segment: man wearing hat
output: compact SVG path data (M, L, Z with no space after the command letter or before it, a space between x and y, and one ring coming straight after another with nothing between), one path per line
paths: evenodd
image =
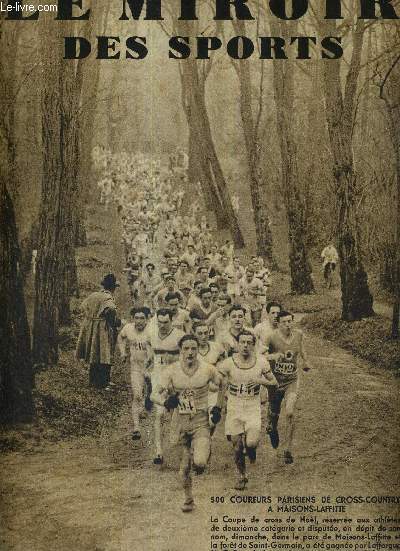
M76 358L83 360L89 364L89 384L100 389L109 389L112 358L115 346L117 329L122 323L117 316L117 311L113 294L119 285L113 273L108 273L101 282L103 289L92 293L84 300L81 306L84 316L76 348Z

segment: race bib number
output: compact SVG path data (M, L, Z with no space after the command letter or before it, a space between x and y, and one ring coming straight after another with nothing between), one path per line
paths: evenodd
M145 343L137 341L135 343L135 341L131 343L130 351L132 359L138 361L144 361L147 356L147 348Z
M155 354L154 357L154 367L157 368L164 367L162 366L168 365L168 353L164 353L166 354Z
M243 394L245 396L251 397L254 396L258 395L260 390L260 385L253 383L249 383L246 385L244 385Z
M284 375L289 375L293 374L296 370L296 366L294 363L286 362L277 362L275 365L275 372Z
M259 394L260 386L260 385L253 383L243 383L238 386L236 392L234 393L238 396L245 397L251 397L255 396Z
M132 345L135 350L138 351L144 351L144 353L147 349L146 344L146 342L140 341L133 341Z
M191 390L184 390L179 396L179 403L178 410L180 414L192 414L196 413L196 408L194 398L194 392Z

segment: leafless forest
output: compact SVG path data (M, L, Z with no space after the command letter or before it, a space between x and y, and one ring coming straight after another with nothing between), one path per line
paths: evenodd
M292 294L307 295L314 291L313 268L322 248L331 240L336 244L340 259L341 318L350 322L373 315L373 295L369 283L373 276L393 307L392 327L387 329L387 337L399 338L400 132L400 28L396 20L362 20L357 18L358 3L352 0L343 7L343 20L325 21L315 4L302 19L286 23L271 16L263 3L253 5L256 21L213 21L211 3L203 2L199 21L179 21L174 15L174 3L165 3L165 21L119 21L121 4L102 0L93 4L89 21L61 22L46 14L34 23L1 20L0 98L1 188L1 295L3 299L1 369L2 414L5 419L26 419L32 415L32 365L54 365L58 357L59 328L71 323L70 298L79 291L75 254L76 247L85 246L87 209L96 194L91 152L97 144L113 151L141 152L166 161L179 149L188 154L187 191L200 186L213 226L230 233L238 249L262 255L278 272L289 273ZM209 60L168 60L168 37L172 35L197 36L201 35L225 38L240 35L252 37L257 49L250 59L235 61L222 49L211 53ZM343 36L344 58L322 61L319 47L311 45L309 60L297 60L292 51L285 60L258 60L257 36L299 36ZM124 36L147 36L150 54L143 60L125 60L123 47L120 60L100 61L95 58L96 35ZM63 61L63 36L84 36L92 42L94 54L78 61ZM23 289L33 248L38 250L32 328L28 326ZM237 216L232 205L232 194L240 196L240 208Z
M101 176L94 152L105 153L116 164L131 155L150 165L169 167L183 157L185 168L173 183L183 191L181 208L186 214L198 198L216 243L231 240L244 266L252 255L261 256L273 279L270 300L280 301L303 327L313 367L301 387L295 443L296 464L285 466L263 433L249 487L252 494L398 495L400 338L399 333L400 261L400 27L397 19L360 19L358 0L342 1L342 19L325 19L320 2L312 0L305 16L288 22L273 16L267 2L248 0L255 20L214 21L215 1L198 1L198 21L177 19L180 5L176 0L164 0L162 21L122 20L120 0L83 0L84 9L92 9L88 21L56 21L54 14L42 13L37 21L12 21L0 10L0 355L1 549L42 551L53 546L62 551L180 550L209 548L210 495L229 496L233 466L232 453L219 425L213 438L209 473L194 482L197 508L187 525L178 511L177 450L168 448L161 474L151 460L152 413L143 418L141 442L132 442L130 410L132 398L127 367L117 355L113 368L114 391L89 388L87 370L73 357L81 320L80 305L110 270L122 281L116 303L121 317L128 318L131 298L126 280L121 217L116 204L101 204L98 184ZM84 36L93 46L88 58L64 60L64 37ZM331 242L340 255L331 290L324 283L321 252ZM260 59L262 47L259 37L281 37L287 59ZM255 46L249 59L234 60L225 45L235 36L248 37ZM170 36L190 36L191 54L186 60L168 58ZM125 41L128 36L146 37L148 53L144 59L126 59ZM196 37L218 37L222 45L205 59L196 59ZM120 37L110 54L121 53L118 60L97 59L98 36ZM323 59L321 39L342 36L343 57ZM316 37L304 59L298 59L298 46L290 37ZM396 509L378 505L356 511L366 515L394 514ZM225 513L238 514L238 505L227 504ZM393 0L391 4L400 16L400 2Z

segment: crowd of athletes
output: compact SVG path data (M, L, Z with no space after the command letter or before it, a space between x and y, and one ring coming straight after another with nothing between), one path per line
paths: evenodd
M90 363L90 382L100 388L112 389L110 375L114 341L122 359L129 368L132 387L132 439L141 439L141 419L145 411L150 412L154 420L154 464L160 465L164 462L165 425L169 424L170 443L182 446L181 476L185 495L182 511L191 511L194 506L191 472L203 473L209 460L213 434L218 423L224 424L226 436L232 445L237 474L235 489L244 490L248 481L246 462L255 463L257 446L262 438L262 409L266 409L268 440L274 449L281 445L278 427L281 404L285 403L286 429L283 441L283 457L286 464L293 463L292 447L295 405L299 389L298 364L307 372L309 367L302 343L302 333L293 327L293 315L273 300L273 283L270 270L261 257L254 256L245 260L235 255L233 244L227 240L220 241L209 225L202 206L201 196L186 197L186 156L179 152L170 159L167 167L142 155L114 154L99 148L95 152L95 161L101 176L98 183L101 203L118 212L123 226L122 238L126 259L125 276L129 287L131 320L120 323L113 296L118 284L114 274L107 274L102 281L103 288L82 304L85 317L78 345L78 356ZM98 360L108 344L110 350L105 353L106 361Z

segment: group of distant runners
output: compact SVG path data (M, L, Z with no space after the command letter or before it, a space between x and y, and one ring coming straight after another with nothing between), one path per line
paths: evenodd
M154 464L162 465L164 461L164 428L169 422L170 442L183 448L180 470L185 497L182 510L186 512L193 510L192 473L203 474L209 461L214 433L218 424L223 424L226 437L231 444L237 473L235 489L244 490L248 481L246 462L255 463L265 417L267 438L274 449L283 447L283 459L286 464L294 463L293 442L296 402L299 394L300 372L311 369L304 349L302 332L294 326L294 315L273 299L271 273L261 257L254 256L245 264L237 257L231 242L217 243L195 198L182 215L183 194L166 178L159 177L131 189L114 172L108 191L102 188L102 202L116 201L123 226L123 240L126 256L126 276L131 298L130 321L125 323L118 321L113 294L119 284L112 273L103 278L103 289L84 302L85 320L78 344L78 355L90 364L92 384L99 388L112 389L110 380L111 358L101 362L102 342L108 341L111 356L115 340L121 359L129 366L132 391L132 440L142 439L141 419L151 411L154 424ZM285 434L281 438L279 420L283 410L285 417ZM332 251L325 251L326 258L333 262Z

